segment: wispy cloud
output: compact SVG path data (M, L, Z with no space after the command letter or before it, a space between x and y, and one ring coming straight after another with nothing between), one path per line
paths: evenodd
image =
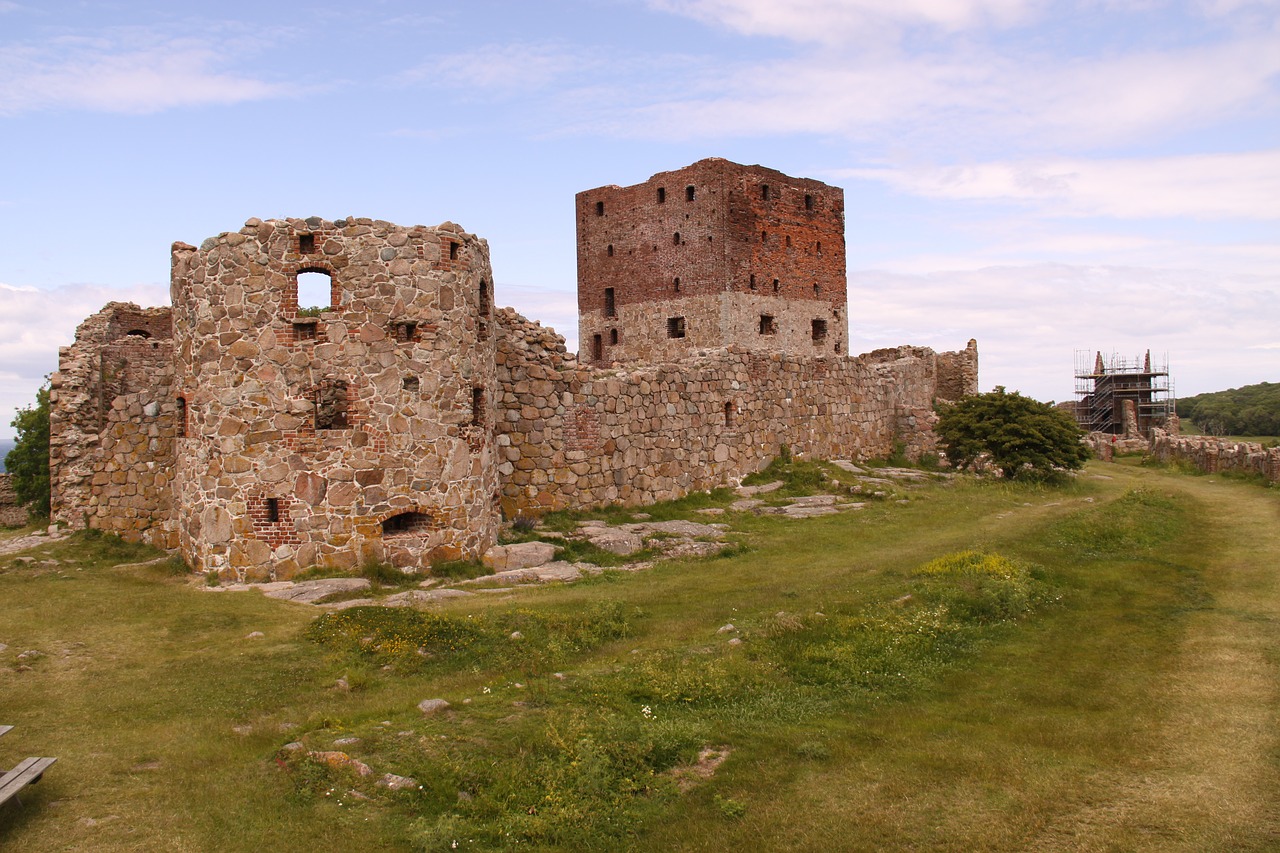
M902 27L925 26L951 31L982 25L1005 26L1025 19L1037 6L1027 0L650 0L650 6L659 10L681 15L748 35L780 37L799 41L834 43L873 36Z
M140 285L121 289L85 284L60 287L53 290L43 290L0 283L0 364L5 365L5 375L0 377L0 435L10 434L8 424L14 410L32 403L33 392L43 377L57 369L58 347L72 343L76 327L87 317L111 301L133 301L145 306L169 304L167 285Z
M993 200L1026 202L1051 215L1133 218L1188 217L1202 219L1240 218L1266 220L1280 218L1280 149L1254 152L1173 157L1109 159L1070 159L1033 162L999 162L946 167L849 169L838 172L840 177L879 181L918 196L959 200Z
M43 110L62 109L142 114L191 105L228 104L278 97L297 90L226 69L230 57L243 50L244 40L225 39L213 32L201 38L179 37L143 28L119 28L94 37L63 37L37 43L8 44L0 54L0 116Z
M407 84L430 82L478 90L487 94L515 95L541 89L568 78L581 77L591 69L605 63L605 59L580 49L557 43L516 43L485 45L466 52L441 56L399 74L399 82Z

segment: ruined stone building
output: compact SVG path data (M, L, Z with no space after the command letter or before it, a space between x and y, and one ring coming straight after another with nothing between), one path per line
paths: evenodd
M284 578L309 565L351 568L371 558L406 567L477 556L494 543L503 516L609 503L644 504L722 485L764 467L784 445L800 455L864 458L887 454L898 441L917 453L932 448L932 403L977 390L977 344L952 354L908 346L848 357L841 190L757 167L710 159L631 188L594 190L578 195L581 331L588 358L568 354L562 337L508 309L494 309L488 243L454 225L402 227L371 219L248 220L241 229L172 249L171 308L145 308L113 302L81 324L52 381L51 456L54 519L74 527L96 527L177 551L196 569L242 578ZM300 281L320 275L326 286L315 311L300 294ZM683 337L673 334L672 318L683 319ZM666 247L651 241L668 230Z
M1153 364L1149 349L1141 359L1128 359L1114 354L1106 359L1099 350L1092 359L1087 351L1077 351L1075 374L1077 399L1074 409L1077 422L1085 432L1132 438L1150 439L1153 428L1167 428L1176 420L1175 403L1167 363Z

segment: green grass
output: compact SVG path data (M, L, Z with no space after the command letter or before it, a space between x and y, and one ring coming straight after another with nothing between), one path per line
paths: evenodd
M875 502L859 512L799 521L745 514L726 515L745 546L729 558L662 562L642 573L607 572L583 582L525 590L516 599L478 596L426 611L361 607L330 614L248 593L206 592L167 565L114 569L154 554L105 537L48 543L24 561L0 555L0 709L17 729L0 741L4 755L50 754L61 760L0 825L0 845L33 850L221 849L942 850L1264 850L1280 836L1277 677L1280 673L1280 535L1274 495L1217 477L1189 477L1128 465L1095 465L1065 487L959 479L916 487L910 504ZM787 490L841 478L825 465L783 461ZM688 517L726 492L644 510L656 518ZM339 749L373 768L368 778L307 752ZM707 748L729 756L707 779L692 771ZM414 778L419 786L392 793L376 783L385 772ZM451 707L424 717L415 705L438 696ZM584 515L556 514L543 525L568 530ZM28 648L44 653L19 672L16 655Z

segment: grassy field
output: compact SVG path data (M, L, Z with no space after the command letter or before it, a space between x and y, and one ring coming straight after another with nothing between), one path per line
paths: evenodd
M245 593L212 593L163 564L128 565L155 555L104 539L62 541L0 561L0 722L18 727L0 740L0 767L28 754L60 757L41 783L0 814L0 848L20 850L354 850L403 849L1193 851L1280 850L1280 494L1249 483L1116 464L1090 466L1073 485L1057 488L960 480L930 483L855 513L806 520L724 515L747 544L730 558L672 561L640 573L609 573L582 583L465 599L421 613L370 607L319 618L317 609ZM385 772L413 778L417 784L395 792L376 783ZM445 698L450 708L424 717L417 702ZM373 768L370 776L330 754L338 750Z

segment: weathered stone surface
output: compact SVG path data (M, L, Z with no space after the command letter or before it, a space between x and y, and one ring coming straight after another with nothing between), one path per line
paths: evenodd
M447 700L437 698L423 700L417 704L418 710L425 716L433 715L449 708L450 704Z
M366 589L370 588L370 581L364 578L325 578L321 579L288 584L279 588L263 589L264 594L270 597L285 600L310 603L336 593Z
M640 536L627 531L617 530L609 530L589 537L588 541L603 550L622 556L628 556L642 550L644 543Z
M482 559L484 565L496 571L501 571L540 566L551 561L554 557L556 546L550 543L535 541L501 546L495 546L486 551Z

